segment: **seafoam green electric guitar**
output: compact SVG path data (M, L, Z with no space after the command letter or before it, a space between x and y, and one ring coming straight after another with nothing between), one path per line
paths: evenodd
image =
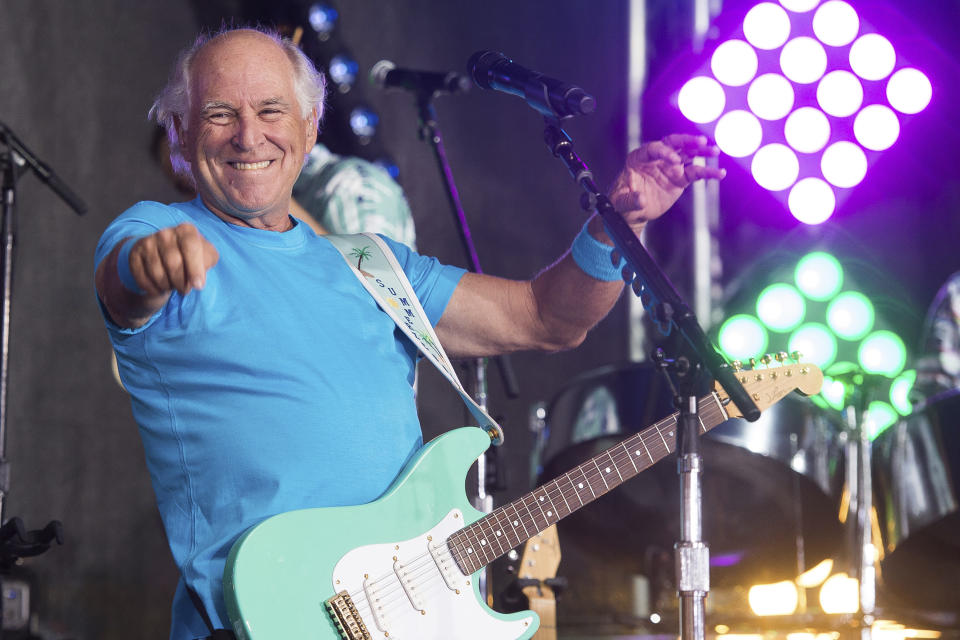
M531 492L485 515L472 507L464 492L466 471L491 443L487 432L469 427L452 431L426 444L381 498L360 506L296 510L275 516L248 530L234 545L228 557L224 578L226 604L234 631L240 640L356 640L382 638L392 640L490 640L531 638L540 623L532 611L504 615L486 607L478 589L477 573L498 557L657 462L675 449L677 412ZM761 411L796 389L807 395L820 391L823 374L812 364L791 364L741 372L739 377ZM697 401L703 432L739 414L719 388Z

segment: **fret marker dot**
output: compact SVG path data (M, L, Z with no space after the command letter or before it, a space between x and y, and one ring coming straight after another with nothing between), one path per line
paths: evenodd
M675 434L671 431L672 432L668 432L668 436L673 437L674 435Z
M544 497L542 495L540 498L541 503L542 502L544 501Z
M483 546L487 544L486 541L487 540L481 540L481 545Z
M605 470L606 473L610 473L611 470L610 467L606 467Z
M519 524L517 520L514 520L513 523L514 526L517 526Z
M496 536L498 536L498 537L502 535L501 533L502 532L498 530L497 532L496 530Z
M467 551L468 555L469 554L473 552L473 549L472 548L468 548Z
M636 450L635 453L635 455L640 456L641 454L639 450Z
M552 511L548 510L546 515L549 517L553 515Z
M584 483L578 483L578 488L581 489L582 489L584 485L582 484Z

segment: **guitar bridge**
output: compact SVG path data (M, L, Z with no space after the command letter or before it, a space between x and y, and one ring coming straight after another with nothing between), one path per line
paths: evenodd
M372 640L372 637L366 627L348 593L345 589L325 601L326 608L343 640Z

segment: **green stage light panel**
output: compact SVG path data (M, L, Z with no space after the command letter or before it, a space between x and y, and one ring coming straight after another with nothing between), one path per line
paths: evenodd
M896 410L890 405L881 401L874 401L869 404L865 418L864 423L868 438L872 441L887 429L899 420L899 416Z
M901 374L891 383L890 390L890 398L892 406L896 409L898 413L904 416L909 415L913 409L912 404L909 399L909 395L915 383L917 374L915 370L907 370Z
M875 314L873 305L867 297L858 291L847 291L838 295L830 302L826 312L828 326L839 337L847 340L854 341L861 339L872 329L875 321Z
M882 330L874 332L862 341L858 353L858 359L865 372L893 377L897 376L904 368L906 361L906 349L902 339L891 331Z
M730 359L739 360L747 360L752 357L757 358L765 353L768 342L768 335L766 330L757 318L744 314L739 314L731 317L724 322L719 331L718 338L719 346Z
M838 260L829 253L817 251L806 255L798 263L794 274L797 287L804 295L813 300L822 301L832 298L840 289L843 283L843 270Z
M787 348L789 352L799 351L803 356L803 360L811 362L823 369L830 365L836 357L838 347L836 338L825 325L817 323L807 323L798 328L790 337Z
M757 299L756 310L759 318L770 331L788 332L796 328L803 321L806 311L806 304L801 294L794 286L784 283L778 283L769 286L761 292Z

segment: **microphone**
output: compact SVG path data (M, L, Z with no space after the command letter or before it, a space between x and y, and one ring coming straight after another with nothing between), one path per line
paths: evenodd
M595 99L581 88L522 67L501 53L492 51L479 51L472 55L467 66L468 72L476 85L482 88L495 90L524 98L531 107L548 117L564 118L593 112L596 105Z
M369 78L372 84L385 88L400 88L419 93L434 95L440 93L449 93L454 94L469 90L470 83L467 77L457 72L442 72L422 71L399 68L392 62L388 60L381 60L372 67Z

